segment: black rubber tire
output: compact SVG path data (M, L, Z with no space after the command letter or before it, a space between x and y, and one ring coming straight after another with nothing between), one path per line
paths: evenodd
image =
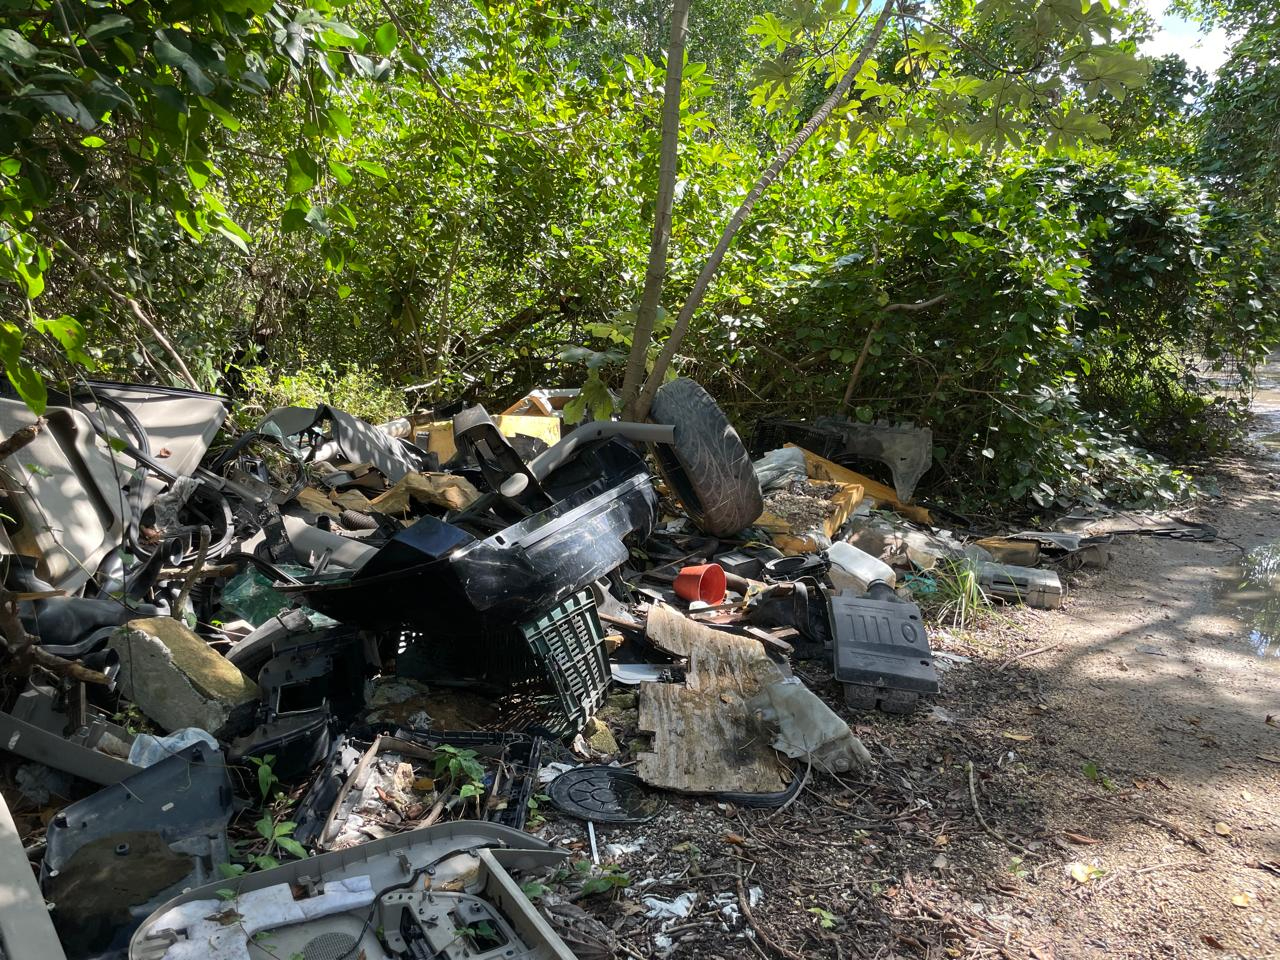
M697 527L711 536L730 536L753 524L763 512L763 499L751 459L741 439L710 395L694 381L682 378L664 384L655 395L649 415L651 421L675 426L675 444L654 444L654 453L660 473Z

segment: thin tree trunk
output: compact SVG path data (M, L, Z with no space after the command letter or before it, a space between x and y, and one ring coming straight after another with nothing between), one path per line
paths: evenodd
M717 272L732 241L759 199L777 178L788 163L827 119L846 94L852 83L875 48L899 0L886 0L885 5L858 55L827 98L803 127L760 177L727 224L717 245L703 268L681 310L671 334L664 345L631 411L631 419L643 420L647 415L657 389L663 382L665 374L689 327L692 316L700 304L711 281ZM633 358L637 350L644 351L648 345L638 342L633 344Z
M191 389L199 391L203 388L190 370L182 357L168 339L145 313L139 303L133 298L120 293L80 254L59 238L57 244L69 253L72 257L99 287L105 293L116 303L129 309L140 323L160 345L174 362L186 383Z
M667 253L670 236L674 192L678 166L678 146L684 55L690 0L673 0L662 114L660 164L650 249L643 290L637 311L631 351L628 360L621 394L625 416L633 419L632 410L645 377L648 346L652 339L667 269Z

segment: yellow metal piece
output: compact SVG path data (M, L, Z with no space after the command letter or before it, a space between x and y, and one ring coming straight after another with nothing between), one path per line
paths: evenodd
M543 440L549 447L560 440L560 419L556 417L516 415L499 415L492 417L500 432L507 437L521 435ZM437 421L426 425L426 448L428 452L436 453L442 463L451 458L457 450L454 442L452 421ZM422 435L418 433L420 445Z

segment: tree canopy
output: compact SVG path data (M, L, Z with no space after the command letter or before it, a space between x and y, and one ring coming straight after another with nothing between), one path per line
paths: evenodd
M672 31L672 5L651 0L533 0L173 3L37 0L0 12L0 232L1 359L11 388L38 411L51 383L97 373L226 390L252 405L327 392L372 417L463 399L509 398L533 386L583 386L569 417L608 416L677 369L703 381L742 424L765 415L899 417L933 426L939 477L957 497L1004 497L1033 507L1071 498L1176 499L1188 490L1186 474L1169 464L1217 449L1239 409L1201 387L1214 368L1245 377L1276 336L1275 14L1241 1L1187 5L1187 12L1240 33L1229 66L1212 82L1173 57L1153 62L1139 52L1153 25L1143 9L1103 0L947 0L941 3L684 0L688 31Z

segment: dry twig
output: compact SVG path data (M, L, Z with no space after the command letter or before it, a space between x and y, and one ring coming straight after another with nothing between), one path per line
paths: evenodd
M740 909L744 917L757 936L771 951L790 960L806 960L801 955L780 944L776 943L757 923L752 913L741 872L741 867L739 863L737 877L737 890Z

